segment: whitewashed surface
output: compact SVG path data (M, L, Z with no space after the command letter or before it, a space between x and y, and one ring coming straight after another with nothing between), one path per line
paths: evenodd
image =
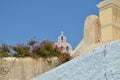
M54 69L49 71L50 72L46 72L46 73L36 77L36 78L31 79L34 80L120 80L120 41L114 41L116 42L112 42L108 44L107 44L88 52L81 56L77 57L70 61Z

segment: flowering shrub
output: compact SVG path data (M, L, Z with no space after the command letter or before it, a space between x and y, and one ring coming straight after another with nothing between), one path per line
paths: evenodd
M59 59L60 63L64 63L70 60L71 60L72 57L66 53L63 53L62 56L61 55Z
M28 45L24 44L20 44L22 43L15 45L17 46L13 46L10 48L7 44L2 44L0 48L0 54L1 52L3 57L7 57L9 55L11 48L12 50L12 52L16 52L12 55L15 57L30 57L37 60L38 59L41 57L47 60L47 61L49 65L52 63L50 59L49 61L49 58L54 57L58 57L58 58L60 62L60 63L64 63L70 60L71 59L70 55L66 54L68 53L63 53L60 48L55 45L54 42L53 42L46 40L45 40L37 45L34 45L38 42L35 40L30 40L28 43Z
M54 43L47 40L45 41L44 41L38 45L36 45L32 51L34 54L39 56L40 57L47 58L45 59L52 57L58 57L61 64L62 63L69 61L71 59L70 55L66 54L68 53L63 53L61 50L61 49L54 45Z
M7 57L9 56L9 52L10 52L9 46L5 43L3 43L0 48L0 51L1 55L0 56Z
M28 45L33 46L35 46L33 45L37 43L37 41L33 39L32 39L28 42Z
M49 42L47 39L46 41L44 41L38 45L36 45L32 51L33 53L41 57L42 57L46 58L56 56L54 55L55 51L54 44L53 42Z
M17 46L13 46L12 48L16 53L12 56L18 57L22 57L29 56L29 46L24 44L17 44Z

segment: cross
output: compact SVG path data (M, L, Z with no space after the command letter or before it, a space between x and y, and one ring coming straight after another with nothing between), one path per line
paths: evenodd
M64 33L62 30L61 32L62 36Z

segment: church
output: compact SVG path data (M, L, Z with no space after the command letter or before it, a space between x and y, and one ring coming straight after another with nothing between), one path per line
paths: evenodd
M65 37L63 32L60 33L62 34L58 37L58 41L54 44L62 50L60 51L70 54L72 52L72 48L71 44L67 43L67 38Z
M71 56L75 57L80 55L86 52L91 50L92 49L96 48L98 46L102 45L111 41L118 40L120 39L120 0L104 0L97 5L97 6L99 9L99 16L93 15L88 16L85 21L84 26L84 36L80 43L79 44L76 48L72 53Z

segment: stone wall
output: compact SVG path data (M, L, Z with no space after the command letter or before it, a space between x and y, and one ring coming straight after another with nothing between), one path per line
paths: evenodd
M74 57L86 52L102 44L116 40L119 40L120 38L120 0L105 0L101 2L96 6L99 8L99 17L98 17L94 15L88 16L85 21L84 28L84 37L82 41L78 46L72 53L72 54L70 55Z
M105 0L101 2L96 6L99 8L99 16L101 23L101 28L102 26L101 32L102 34L101 35L102 41L107 42L111 41L118 40L120 39L120 0Z
M95 15L91 15L87 17L84 24L84 37L81 41L77 47L71 54L72 57L75 57L80 55L98 46L104 43L101 41L101 24L99 18Z
M56 57L49 59L50 60L48 61L42 58L41 58L37 60L35 60L31 58L17 58L16 61L15 58L12 58L8 57L10 58L5 58L2 60L3 64L3 67L8 70L10 68L11 68L9 72L7 74L3 75L0 74L0 80L29 80L34 77L36 77L36 76L41 74L57 66L58 65L59 65L58 57L57 59ZM49 64L49 61L52 61L51 62L51 64ZM15 62L16 63L12 63L14 62L15 59Z

